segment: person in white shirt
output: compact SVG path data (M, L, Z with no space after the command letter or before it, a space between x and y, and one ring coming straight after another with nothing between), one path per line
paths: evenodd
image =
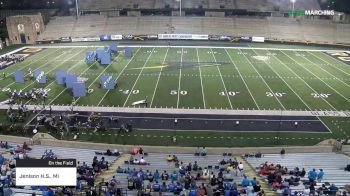
M139 164L140 162L140 161L136 159L132 162L135 164Z
M143 159L145 158L143 156L140 160L140 164L145 164L147 162Z
M242 162L241 161L238 165L238 168L241 174L242 176L243 174L244 166Z

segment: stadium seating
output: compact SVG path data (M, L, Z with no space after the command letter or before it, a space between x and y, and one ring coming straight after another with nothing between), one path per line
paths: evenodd
M222 4L225 9L239 9L251 11L285 11L293 9L290 0L281 0L277 1L273 0L194 0L190 1L182 1L182 8L199 8L199 7L211 9L219 9ZM80 0L79 5L81 10L99 10L122 9L135 8L150 9L175 8L179 8L179 2L172 0L167 0L163 1L157 0L136 0L138 1L130 0L121 1L105 0L98 1L88 0ZM304 0L302 1L298 1L295 5L295 9L320 9L320 6L317 0Z
M247 158L248 163L255 168L259 167L262 163L266 162L270 163L279 164L282 166L286 167L290 170L292 170L296 167L299 167L300 169L305 168L306 172L310 171L314 168L318 171L319 169L323 169L325 174L322 181L325 182L334 183L338 187L342 188L343 187L350 182L349 172L344 172L344 169L349 162L349 158L341 154L331 153L308 153L304 154L300 153L288 153L283 156L279 154L266 154L261 158ZM304 186L300 185L298 186L291 186L291 190L303 190ZM323 183L317 183L318 188Z
M328 20L315 20L307 19L300 21L288 18L276 17L270 17L265 19L241 17L231 18L216 18L194 17L186 17L186 18L158 16L138 17L119 17L107 18L101 15L87 15L82 17L77 21L72 17L58 17L50 22L46 27L44 33L40 36L39 40L56 39L62 37L86 37L97 36L103 34L132 34L137 35L167 33L188 33L229 35L234 36L263 36L269 39L282 39L307 42L350 43L350 25L334 23Z

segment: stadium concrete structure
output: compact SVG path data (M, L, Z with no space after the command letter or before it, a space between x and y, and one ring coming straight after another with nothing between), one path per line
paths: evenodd
M288 16L290 10L321 10L321 5L319 0L134 0L79 0L78 11L71 6L69 16L62 16L59 9L23 10L3 10L0 3L0 20L6 17L10 44L28 44L0 55L0 196L52 195L182 195L188 196L239 195L316 195L350 195L350 39L350 16L337 11L334 16ZM16 186L16 163L19 159L77 159L77 186Z

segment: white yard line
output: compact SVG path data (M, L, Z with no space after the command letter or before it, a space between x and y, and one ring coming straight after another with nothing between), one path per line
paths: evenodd
M229 96L228 93L226 86L221 73L219 66L216 66L218 71L220 75L221 80L224 87L225 92L230 105L231 109L233 109L231 101ZM215 63L217 63L217 61L213 51L212 48L210 50L214 59Z
M328 65L329 65L334 68L344 73L345 74L350 76L350 73L347 72L339 68L337 67L339 66L335 66L329 62L325 60L324 60L318 56L314 54L311 53L311 52L307 52L310 54L315 57L324 62ZM336 59L332 57L330 55L329 58ZM349 67L348 65L347 67Z
M152 55L154 53L154 49L156 48L152 48L152 51L146 60L136 80L132 87L132 88L129 93L126 100L125 101L123 105L124 108L129 98L132 93L132 92L134 89L141 75L143 70L144 70L144 68L146 65L149 59Z
M51 69L45 73L48 74L53 71L55 70L66 62L70 61L68 60L72 58L73 58L81 53L81 51L82 51L84 50L80 50L80 51L67 59L61 63L57 65L52 69ZM20 90L24 90L35 83L35 81L31 81L33 82L29 84Z
M276 59L283 65L291 72L301 80L303 81L305 85L306 85L315 93L319 93L311 87L302 77L298 77L300 76L295 72L288 66L277 57L274 58ZM335 110L337 109L332 105L325 99L323 97L319 97L323 100L332 108Z
M261 75L257 70L255 67L248 58L245 54L243 54L243 53L240 49L240 53L241 51L243 55L245 57L247 61L253 68L260 77L265 84L267 86L271 93L275 93L274 92L267 83ZM274 96L279 103L282 107L285 111L286 109L284 106L278 98L279 97Z
M88 89L99 79L102 74L104 74L105 71L114 63L117 58L118 60L119 55L116 56L118 57L116 57L111 61L109 65L105 67L93 81L88 87ZM82 97L79 97L75 102L77 103L80 99Z
M318 76L313 73L308 69L304 66L303 66L297 62L294 58L291 57L287 54L282 51L281 52L290 58L295 62L301 67L305 70L312 74L313 75L317 78L327 86L333 90L335 92L342 97L348 102L350 102L350 100L336 90L323 80L318 77Z
M199 58L198 49L196 48L197 59L200 76L200 80L201 84L202 97L204 106L204 109L206 109L205 94L204 95L203 81L201 71L200 59Z
M179 106L180 95L181 85L181 77L182 73L181 69L182 71L183 56L183 48L181 48L181 52L180 63L180 69L179 67L180 71L179 77L178 88L178 92L177 105L177 109Z
M154 98L156 93L157 87L158 89L158 84L162 73L163 67L161 67L157 80L155 88L153 93L151 102L149 107L152 107ZM164 64L169 50L169 48L167 48L164 58L162 62L162 66Z
M124 67L120 73L119 73L114 82L118 82L117 81L124 71L128 66L134 58L139 51L140 49L139 47L138 50L136 52ZM100 105L110 91L110 90L109 88L99 102L97 106L101 106Z
M228 52L226 48L225 50L227 54L230 59L231 63L233 64L237 71L240 77L249 93L255 104L260 111L260 108L251 92L248 86L243 78L243 77L240 72L238 68L234 62L232 58Z

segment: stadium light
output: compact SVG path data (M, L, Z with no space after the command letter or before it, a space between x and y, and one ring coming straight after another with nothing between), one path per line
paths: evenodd
M182 0L177 0L175 1L179 2L179 9L180 11L179 16L182 16Z
M296 0L291 0L293 6L292 7L292 16L294 19L294 15L295 5Z

